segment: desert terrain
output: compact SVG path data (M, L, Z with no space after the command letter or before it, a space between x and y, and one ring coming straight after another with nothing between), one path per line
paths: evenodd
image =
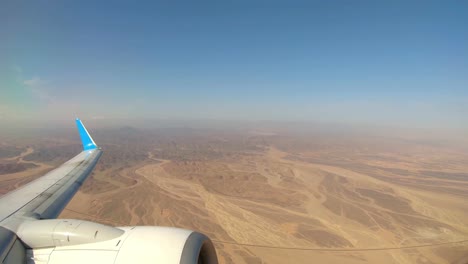
M468 263L468 147L463 144L391 135L347 133L344 127L340 133L329 133L312 129L297 133L292 129L254 128L235 129L193 128L182 126L144 128L136 126L94 128L89 124L88 129L105 152L93 173L60 216L62 218L79 218L116 226L137 225L164 225L196 230L208 235L214 242L221 263ZM10 133L0 137L0 195L5 193L42 175L54 167L71 158L80 151L79 139L75 130L46 131L29 135Z

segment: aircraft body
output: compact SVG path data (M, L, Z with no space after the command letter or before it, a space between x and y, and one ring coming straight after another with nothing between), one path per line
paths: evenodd
M65 263L90 263L115 264L140 263L172 263L176 264L217 263L217 256L211 240L203 234L194 231L170 227L147 226L113 227L83 220L69 219L55 219L61 212L72 198L90 174L102 154L102 150L96 144L80 120L76 118L76 122L83 146L83 151L67 162L43 176L5 195L0 198L0 261L5 264L18 263L52 264Z

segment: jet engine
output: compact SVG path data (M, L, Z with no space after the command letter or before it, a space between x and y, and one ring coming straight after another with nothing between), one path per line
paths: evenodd
M79 263L126 264L133 263L198 264L202 263L211 264L218 263L215 249L211 241L207 236L194 231L169 227L147 226L123 227L112 227L87 221L77 220L56 219L52 220L35 220L23 222L19 227L17 231L18 238L22 241L26 249L26 262L40 264Z

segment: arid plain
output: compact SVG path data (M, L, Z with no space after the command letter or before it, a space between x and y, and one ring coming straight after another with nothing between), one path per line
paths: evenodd
M292 129L250 126L242 129L191 128L178 126L165 128L111 127L94 129L88 126L96 141L104 149L104 154L92 174L60 217L85 219L112 225L165 225L198 230L210 236L215 243L221 263L468 263L468 148L463 144L445 142L386 134L348 133L343 127L326 130L306 129L296 132ZM74 130L49 130L34 134L7 133L0 138L0 195L43 174L80 152L79 138Z

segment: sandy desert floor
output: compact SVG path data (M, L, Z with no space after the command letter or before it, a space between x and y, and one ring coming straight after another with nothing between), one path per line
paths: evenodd
M125 128L109 138L102 138L103 156L93 173L60 217L85 219L118 226L129 225L162 225L193 229L207 234L214 241L221 263L467 263L468 257L468 152L463 149L427 143L390 139L354 139L282 136L256 133L228 134L215 131L206 136L191 132L153 134ZM67 159L67 155L78 149L72 140L63 140L51 146L32 141L22 147L3 144L2 169L0 180L0 191L4 193L34 179Z

